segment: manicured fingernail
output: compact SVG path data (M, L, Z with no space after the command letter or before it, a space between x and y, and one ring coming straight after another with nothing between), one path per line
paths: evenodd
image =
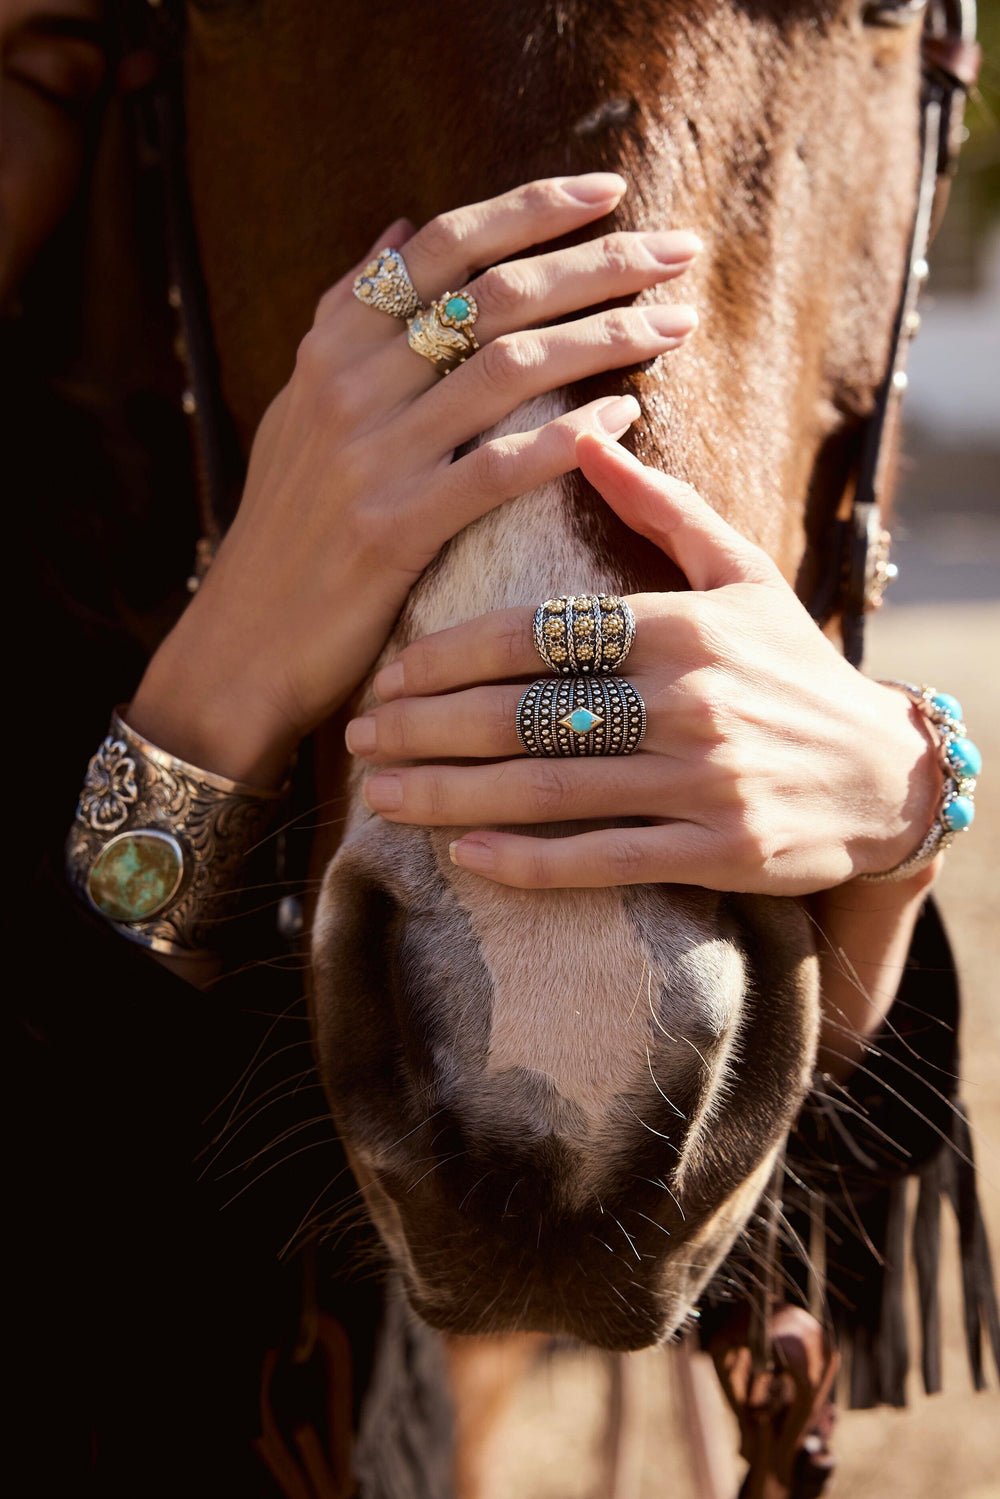
M693 259L704 246L697 235L689 231L664 231L644 234L642 243L655 260L661 264L670 266L684 263Z
M380 700L385 701L402 695L404 690L404 668L401 662L397 660L382 668L374 679L372 686L375 694Z
M374 717L366 716L350 721L345 730L345 740L348 750L354 755L367 755L373 753L376 747L376 727Z
M688 336L698 325L698 315L694 308L687 306L662 305L643 308L649 326L658 337L679 341Z
M481 842L473 838L466 837L449 844L449 853L452 863L459 867L475 872L486 872L494 866L495 860L493 847L489 844Z
M604 201L617 202L624 194L628 185L621 176L615 173L597 172L562 180L561 186L567 195L585 204L596 204Z
M381 774L368 779L364 784L362 794L365 802L371 810L379 813L396 811L402 806L403 790L400 777L390 774Z
M596 412L597 423L608 433L619 434L641 416L641 408L638 401L631 395L611 399Z

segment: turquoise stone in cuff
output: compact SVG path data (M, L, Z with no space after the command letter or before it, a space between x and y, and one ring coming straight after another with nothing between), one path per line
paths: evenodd
M941 813L941 821L948 830L954 832L960 831L970 826L974 820L975 814L974 804L970 798L962 796L957 796L951 800Z
M946 756L949 764L958 776L965 778L978 776L982 768L982 756L976 745L966 738L959 737L950 740L946 748Z
M171 903L182 881L184 870L184 855L180 844L170 835L151 829L126 831L111 839L99 852L89 872L87 886L90 897L97 909L110 919L126 923L146 920L157 914Z
M933 706L959 723L963 721L963 713L961 705L957 699L948 693L940 692L934 694L930 700Z

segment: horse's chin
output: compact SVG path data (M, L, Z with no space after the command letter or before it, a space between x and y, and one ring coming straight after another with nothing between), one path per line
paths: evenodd
M536 1332L574 1337L606 1349L638 1349L670 1337L695 1308L699 1293L749 1218L809 1081L815 1043L818 987L808 925L796 903L654 887L629 891L525 893L475 882L451 866L441 837L372 821L357 829L327 872L314 927L316 1029L324 1086L372 1219L420 1317L444 1333ZM534 992L522 992L528 971L517 948L548 956ZM587 956L586 974L560 962L566 947ZM588 918L600 942L567 943Z

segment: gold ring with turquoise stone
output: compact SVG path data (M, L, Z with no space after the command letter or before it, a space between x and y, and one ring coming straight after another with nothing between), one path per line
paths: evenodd
M428 307L417 312L408 322L408 341L412 350L430 361L441 375L449 373L471 356L479 347L473 328L478 317L478 306L471 293L465 291L457 293L447 292Z

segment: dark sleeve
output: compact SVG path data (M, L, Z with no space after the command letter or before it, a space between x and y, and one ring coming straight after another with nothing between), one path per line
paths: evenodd
M959 990L951 948L933 899L919 919L899 992L865 1059L845 1086L819 1076L788 1143L785 1208L797 1244L821 1257L827 1313L849 1362L850 1406L903 1405L909 1354L903 1299L904 1269L911 1252L918 1284L923 1381L929 1393L941 1385L939 1284L942 1198L948 1198L957 1220L968 1356L976 1388L984 1384L982 1339L984 1330L1000 1367L1000 1325L985 1229L978 1200L972 1142L966 1113L959 1097ZM807 1278L801 1251L787 1245L785 1272L804 1292ZM917 1183L916 1212L908 1228L907 1198L909 1181Z

